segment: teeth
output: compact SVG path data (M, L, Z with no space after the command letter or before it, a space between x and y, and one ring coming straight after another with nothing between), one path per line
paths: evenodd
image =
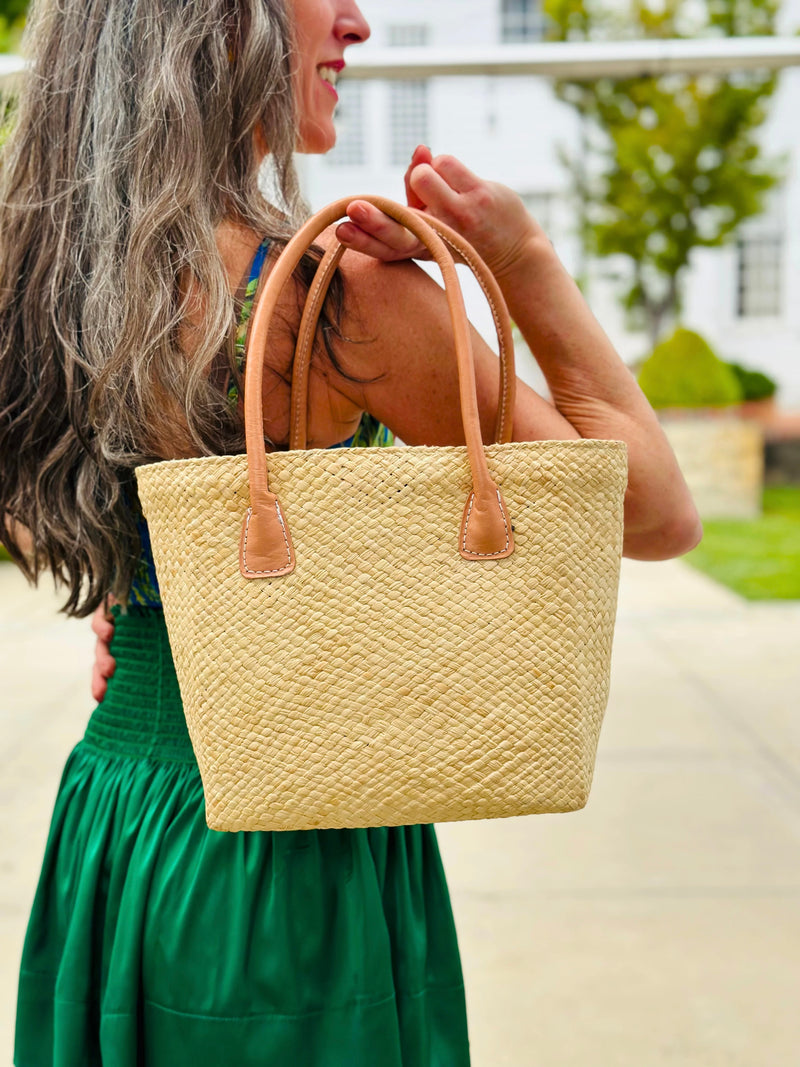
M323 80L335 87L337 83L339 75L339 71L334 68L326 66L318 66L318 71Z

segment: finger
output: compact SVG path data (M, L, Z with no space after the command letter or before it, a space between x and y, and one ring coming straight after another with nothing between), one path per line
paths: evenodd
M102 608L96 611L92 617L91 627L96 636L102 641L109 645L114 635L114 623L106 618L102 613Z
M411 187L410 178L411 173L415 167L424 163L431 164L433 159L430 149L426 146L420 145L415 150L412 156L411 162L404 176L404 180L406 195L406 200L409 207L424 210L426 205L424 203Z
M459 193L468 193L482 184L482 180L468 168L458 159L451 155L440 155L431 160L431 165L438 175L442 177L452 189Z
M353 222L342 224L337 231L337 237L350 247L374 256L379 252L379 246L386 246L377 257L389 261L418 257L424 250L417 238L399 223L372 205L364 202L355 201L348 206L348 214Z
M348 248L384 262L395 262L412 258L417 258L413 247L405 251L389 246L382 241L348 223L343 223L337 229L336 234L341 243Z
M425 202L427 211L434 213L448 222L456 219L461 194L455 191L441 175L429 164L424 164L415 168L410 177L410 184L417 196Z
M358 228L387 245L405 254L409 253L417 243L416 238L401 224L370 203L362 201L355 201L348 206L348 214L350 219Z
M91 689L92 698L99 704L105 697L107 690L107 682L102 676L97 665L92 670Z
M108 645L100 640L96 642L95 657L95 665L98 669L103 677L107 679L113 677L116 667L116 662L109 650Z
M113 598L109 593L104 600L95 610L92 616L92 629L97 633L97 627L104 628L110 625L113 631L114 618L111 612L111 605L117 602Z

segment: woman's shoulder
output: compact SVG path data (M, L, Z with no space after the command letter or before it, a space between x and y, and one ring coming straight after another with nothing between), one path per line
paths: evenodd
M351 251L344 256L339 266L343 295L337 328L326 335L335 359L331 359L318 332L309 384L309 446L321 448L354 435L365 410L384 423L385 393L396 391L402 348L409 344L409 323L416 323L416 332L421 338L433 307L443 296L441 289L417 266L409 261L389 265ZM294 350L307 293L305 284L297 277L286 285L277 305L266 350L260 356L264 360L263 397L266 435L281 445L288 437L290 396ZM318 243L324 247L335 239L332 230L324 233ZM275 263L270 257L264 265L264 279ZM403 429L404 421L395 419L396 426L388 423L391 429ZM395 413L391 405L386 409L393 418ZM254 355L248 349L247 360Z
M339 263L343 294L339 327L328 335L336 360L331 360L318 336L309 384L309 445L323 447L354 434L365 410L407 443L452 444L463 442L452 328L444 290L420 266L409 260L387 263L350 250ZM260 355L265 364L264 393L265 434L279 444L288 437L291 378L295 343L307 292L299 277L285 287L277 306L267 350ZM257 242L248 240L242 253L239 234L234 234L230 274L232 280L244 270ZM333 227L320 236L319 244L325 247L336 240ZM275 260L268 256L263 275L267 275ZM492 384L489 406L496 390Z
M407 323L409 311L414 311L425 319L447 307L443 289L414 260L402 260L388 263L354 251L349 251L341 260L340 267L350 299L346 307L348 317L376 326L386 323Z
M336 345L342 373L330 372L329 386L375 416L407 444L463 444L458 379L450 315L444 289L412 260L385 263L353 251L344 256L340 266L344 282L343 339ZM491 352L473 331L473 349L481 366L494 359ZM485 399L491 408L497 388L493 385ZM488 372L496 380L496 369Z

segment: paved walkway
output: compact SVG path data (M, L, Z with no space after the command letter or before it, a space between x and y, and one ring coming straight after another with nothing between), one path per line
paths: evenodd
M476 1067L798 1067L800 1061L800 603L748 605L678 562L644 564L625 562L611 699L603 734L592 799L586 811L572 815L441 826L439 831L461 938ZM16 969L24 926L61 765L90 711L87 667L93 646L87 624L57 619L49 592L29 593L11 566L0 566L0 823L4 832L0 886L0 1064L9 1063Z

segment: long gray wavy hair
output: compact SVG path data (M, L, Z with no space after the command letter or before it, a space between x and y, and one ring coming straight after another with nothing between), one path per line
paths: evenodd
M291 28L281 0L39 0L31 12L26 39L31 65L0 167L0 539L33 582L47 568L70 592L63 611L78 616L90 614L109 591L124 601L129 591L139 550L133 470L138 464L170 455L217 454L243 450L242 416L228 407L218 361L233 374L234 307L214 230L228 216L282 243L305 215L292 162L296 131L291 76ZM260 192L254 134L260 126L269 147L281 211L270 207ZM198 342L188 357L180 352L179 336L189 323ZM26 554L21 525L33 534L34 555Z

